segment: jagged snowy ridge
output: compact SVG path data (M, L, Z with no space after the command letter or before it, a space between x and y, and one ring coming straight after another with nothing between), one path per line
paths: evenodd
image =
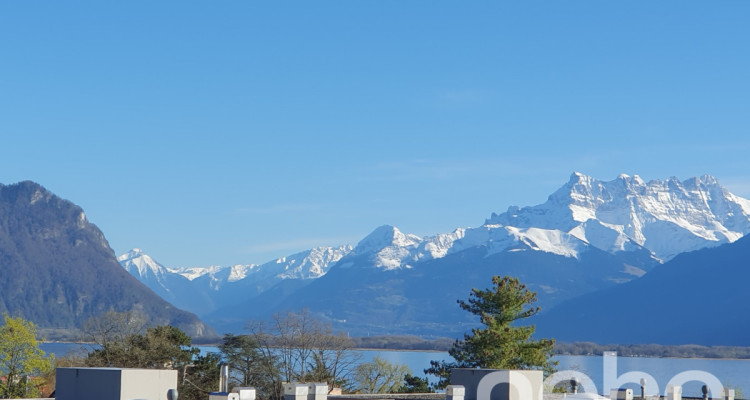
M227 267L218 266L179 268L166 268L139 249L134 249L127 253L120 256L118 260L128 272L142 280L154 279L163 283L164 277L168 274L180 275L190 281L207 280L208 284L212 290L219 290L223 285L248 279L254 281L257 287L265 289L271 286L277 281L287 279L313 279L324 275L330 267L352 250L352 246L346 245L337 247L322 247L299 253L263 264L235 265Z
M493 214L486 223L531 228L554 229L569 233L594 246L609 252L627 251L639 246L645 247L662 260L668 260L680 253L718 244L735 241L750 231L750 201L730 193L718 183L716 179L708 175L681 181L673 177L665 181L655 180L647 183L637 176L620 175L617 179L607 182L597 180L579 173L574 173L568 183L550 196L546 203L531 207L511 207L503 214Z
M735 240L750 232L750 201L730 193L709 175L680 182L675 178L645 182L638 176L621 175L615 180L606 182L575 172L568 183L552 194L545 203L531 207L509 207L506 213L492 215L482 226L475 228L460 228L450 233L424 237L404 233L392 226L380 226L358 243L356 247L348 246L318 248L288 256L260 265L251 264L222 267L166 269L150 258L136 261L131 253L121 256L121 263L128 259L142 277L149 269L154 274L175 273L192 280L207 276L215 291L224 284L250 279L268 283L258 286L265 289L272 282L285 279L315 279L325 274L332 265L347 257L367 257L373 267L384 269L410 268L420 262L436 259L471 248L484 247L489 255L504 251L540 251L577 258L591 246L612 253L647 249L660 259L667 260L680 253Z

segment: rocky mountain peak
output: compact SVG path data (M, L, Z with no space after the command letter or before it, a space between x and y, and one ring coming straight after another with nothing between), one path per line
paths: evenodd
M388 225L384 225L377 228L358 243L354 249L355 254L375 252L391 246L403 247L416 246L423 241L419 236L409 234L405 234L395 227Z
M637 175L630 176L623 173L614 181L601 181L576 172L565 185L552 194L545 203L530 207L510 207L506 213L492 215L485 223L527 228L554 229L569 233L608 252L626 250L634 244L649 249L659 258L667 260L682 252L733 241L750 231L750 201L734 195L720 185L714 177L706 175L681 181L674 176L664 181L654 180L646 183Z
M148 255L138 248L134 248L124 254L117 257L117 261L129 272L137 277L144 279L152 278L157 278L167 273L167 269Z

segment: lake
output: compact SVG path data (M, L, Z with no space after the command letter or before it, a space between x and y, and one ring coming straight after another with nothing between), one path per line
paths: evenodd
M709 359L656 358L644 357L616 357L617 377L629 372L642 371L652 376L658 386L661 393L665 392L667 383L679 373L687 371L705 371L715 376L723 384L732 388L741 388L748 391L743 394L750 394L750 360ZM397 363L407 365L415 376L424 376L423 370L428 368L430 360L450 360L449 355L445 352L382 351L360 351L363 357L362 362L371 361L374 357L379 356L392 363ZM592 379L599 392L603 392L604 364L604 356L556 356L559 371L568 370L580 371ZM683 395L700 397L702 383L693 381L683 385ZM640 394L640 387L636 384L627 384L623 387L633 388L635 394Z
M618 377L626 373L639 371L649 374L659 387L659 392L664 393L668 382L680 373L687 371L704 371L713 375L725 386L747 390L744 394L750 394L750 360L709 359L658 358L644 357L616 357L616 372ZM399 363L407 365L416 375L423 376L423 370L429 366L429 360L449 360L449 354L442 352L367 351L362 351L364 360L371 360L374 356L379 356L393 363ZM558 371L569 370L579 371L591 378L599 392L603 392L604 364L604 356L557 356L553 358L558 361ZM683 395L700 397L702 383L693 381L683 385ZM636 384L627 384L623 387L632 388L636 394L640 394L640 386Z
M664 392L669 381L678 374L685 371L704 371L716 377L723 384L733 388L740 388L748 391L745 395L750 394L750 360L707 359L658 358L644 357L616 357L616 376L621 376L625 373L639 371L649 374L659 386L660 392ZM430 360L449 360L449 354L443 352L361 350L362 362L368 362L378 355L392 363L404 364L417 376L424 376L423 370L428 368ZM569 370L579 371L589 377L601 393L603 386L605 358L601 356L557 356L553 358L559 362L558 371ZM82 344L60 343L45 343L40 346L45 352L54 353L59 356L66 354L70 351L82 348ZM699 396L702 383L690 382L683 386L684 396ZM199 346L203 352L217 352L216 347ZM629 384L624 387L633 388L636 394L640 393L639 385Z

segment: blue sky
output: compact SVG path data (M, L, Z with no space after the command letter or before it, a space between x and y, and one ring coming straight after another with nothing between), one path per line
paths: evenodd
M487 216L511 206L540 204L576 170L607 181L622 173L637 174L647 180L712 174L735 193L750 198L750 2L646 1L377 1L221 2L174 1L0 2L0 184L32 180L84 208L90 221L100 226L117 255L138 246L169 267L260 263L318 245L354 244L379 225L392 224L409 233L428 235L481 224Z

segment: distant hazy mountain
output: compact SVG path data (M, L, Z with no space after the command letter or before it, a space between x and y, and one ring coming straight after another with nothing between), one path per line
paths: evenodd
M750 201L731 194L710 176L679 181L674 178L646 183L636 176L623 175L607 183L575 172L567 184L551 195L546 203L532 207L510 207L506 213L492 215L482 226L426 237L407 234L387 225L377 228L354 247L316 249L261 265L199 268L166 271L192 279L194 292L209 293L214 311L207 313L175 298L175 302L197 312L220 330L237 330L249 318L262 317L276 311L307 307L352 333L439 333L460 332L471 323L455 305L456 299L466 298L472 287L487 287L493 275L517 275L539 294L540 304L546 308L583 294L640 277L656 265L683 252L734 241L750 231ZM142 272L123 263L135 276L149 284ZM316 262L299 262L322 252L328 256L315 258ZM289 260L298 262L287 274Z
M750 292L747 287L750 280L750 237L745 237L733 243L678 255L668 263L657 267L640 279L631 282L584 295L563 303L552 309L537 321L538 332L565 341L591 341L599 343L616 343L629 344L640 343L726 345L750 346Z
M161 296L177 306L194 312L200 315L205 315L221 307L239 303L255 297L283 281L295 281L295 286L301 286L325 274L329 268L352 250L352 246L321 247L298 253L260 265L236 265L227 267L213 266L205 268L166 268L138 248L118 257L120 264L131 274Z
M151 323L176 325L194 337L215 336L215 332L200 321L195 315L175 308L124 271L118 263L102 232L87 220L81 208L54 195L36 183L28 181L6 186L0 185L0 303L0 311L31 320L47 332L66 331L80 327L91 317L110 310L120 311L135 310L142 312Z
M216 307L212 298L202 290L195 290L193 283L190 279L184 276L170 271L139 249L134 249L116 258L131 275L136 277L149 288L164 299L179 308L191 311L199 315L211 311Z

